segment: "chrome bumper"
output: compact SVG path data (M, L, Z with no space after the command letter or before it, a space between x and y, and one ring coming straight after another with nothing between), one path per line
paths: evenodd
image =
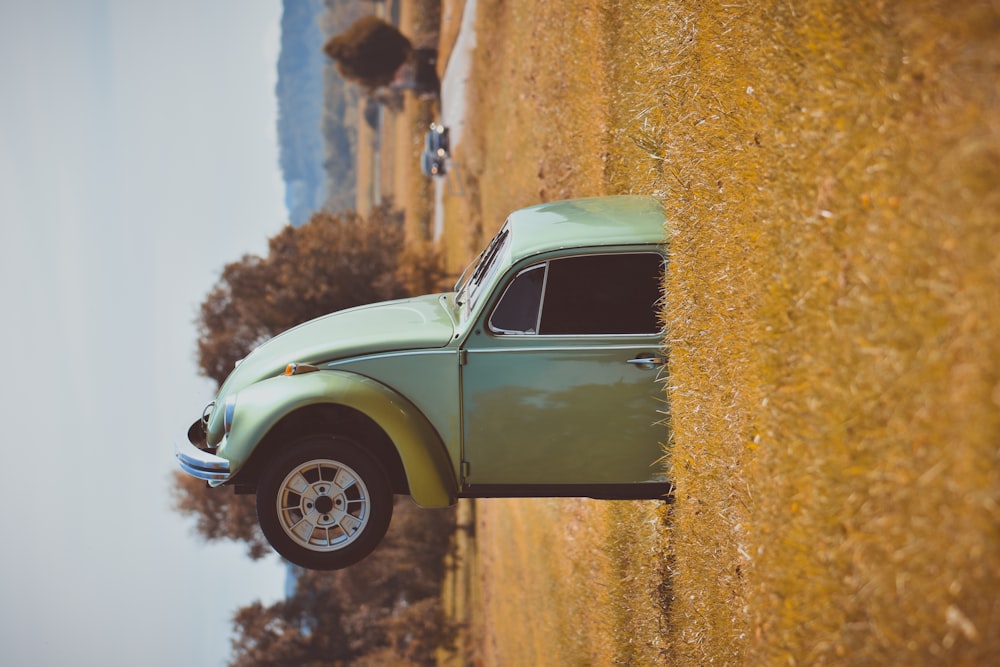
M178 460L180 468L186 473L196 478L212 482L222 483L228 480L230 476L230 461L210 453L195 446L190 442L186 433L175 440L175 454Z

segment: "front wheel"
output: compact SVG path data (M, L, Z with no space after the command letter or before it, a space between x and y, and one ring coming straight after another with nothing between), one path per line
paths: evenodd
M393 506L392 492L387 476L377 461L351 439L343 436L310 436L294 444L267 468L258 485L256 500L258 518L264 535L279 554L292 563L309 569L326 570L344 568L361 560L379 544L389 525Z

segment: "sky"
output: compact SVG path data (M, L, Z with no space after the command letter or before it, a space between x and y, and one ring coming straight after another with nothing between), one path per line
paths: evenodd
M281 0L31 0L0 0L0 342L6 370L0 393L4 429L0 445L0 664L13 667L70 665L214 666L227 663L233 612L258 599L269 605L282 595L285 571L276 557L251 563L239 545L205 544L194 533L193 522L171 510L170 485L175 464L173 443L211 399L213 385L196 373L196 310L226 262L266 250L266 240L287 221L277 155L275 83L280 33Z

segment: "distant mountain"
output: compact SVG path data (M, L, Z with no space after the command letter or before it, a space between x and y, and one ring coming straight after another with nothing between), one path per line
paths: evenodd
M323 54L321 50L325 40L317 19L325 8L322 0L284 0L281 27L281 47L278 63L278 78L276 88L278 107L278 133L280 164L286 187L286 205L291 223L297 225L307 221L312 212L321 208L326 198L323 164L325 157L325 147L320 128L323 104Z
M355 167L358 146L357 127L359 120L361 89L357 84L346 82L340 75L335 64L324 55L324 102L322 128L326 149L326 158L324 165L327 181L326 209L335 212L352 209L356 206L355 194L357 183ZM319 23L328 38L346 31L359 17L374 13L374 4L357 0L325 0L326 10Z
M280 164L286 188L285 200L290 222L297 226L307 221L314 212L322 209L338 211L354 205L357 106L358 90L344 82L321 49L328 38L344 29L360 15L371 11L370 4L354 0L284 0L281 27L281 48L277 66L278 135Z

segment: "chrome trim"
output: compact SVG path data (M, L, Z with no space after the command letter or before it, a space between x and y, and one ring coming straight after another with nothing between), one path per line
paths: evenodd
M387 352L376 352L354 357L350 357L327 362L323 364L323 368L335 370L340 366L359 361L366 361L375 359L399 357L414 356L437 355L442 354L457 355L457 350L452 347L441 347L443 348L425 349L402 350Z
M503 336L517 336L530 335L537 336L540 329L541 317L543 310L550 262L544 262L539 264L531 265L517 272L504 288L500 297L494 304L487 321L487 328L491 334L497 334ZM536 309L535 320L535 328L525 331L503 329L494 325L493 318L497 309L506 297L509 290L522 275L539 269L543 270L542 283L539 298L539 303Z
M668 358L664 356L651 356L647 357L639 357L626 360L626 363L634 365L640 368L649 370L659 366L665 366L668 362Z
M640 342L632 344L618 344L602 346L588 345L530 346L512 346L500 348L489 348L467 347L469 352L480 354L486 353L493 354L501 354L515 352L588 352L611 351L633 351L639 348L648 349L657 348L658 344L655 340L648 343ZM518 336L516 340L526 340L528 336ZM509 336L504 340L511 340L515 337Z
M180 468L189 475L198 479L216 482L223 482L228 480L230 476L230 461L194 446L189 440L186 433L174 440L175 452Z
M227 397L224 408L224 431L227 435L231 431L235 410L237 398L237 394L233 393Z

